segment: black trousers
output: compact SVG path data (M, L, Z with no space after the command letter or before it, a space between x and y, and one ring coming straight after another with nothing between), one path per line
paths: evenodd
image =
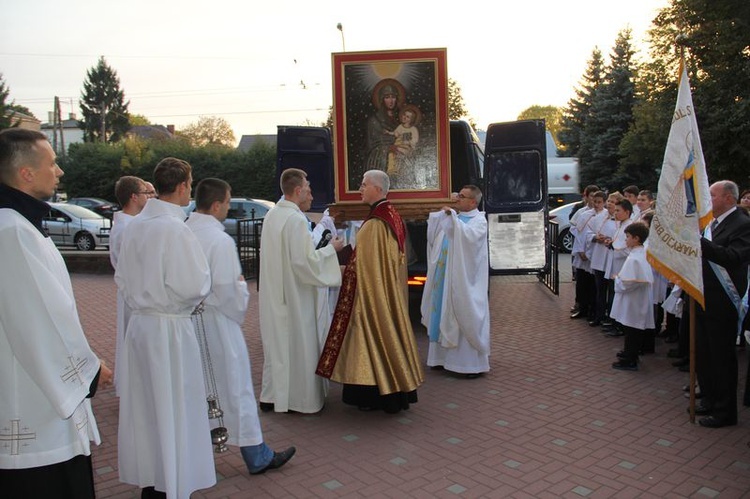
M590 318L594 318L595 304L595 288L594 275L581 269L576 269L576 294L579 306L579 310Z
M622 327L625 333L624 340L624 355L623 360L634 362L638 360L639 351L641 350L644 336L644 330L623 325Z
M92 463L90 456L79 455L67 461L40 467L20 469L0 469L0 496L16 499L93 499L95 494Z
M729 309L714 313L707 314L698 306L695 313L696 325L696 372L703 396L703 404L711 409L713 416L728 424L737 424L737 415L738 362L736 351L737 317L736 311Z
M610 280L605 278L605 272L603 271L594 270L595 298L595 319L601 321L608 315L608 307L609 299L608 294L610 290Z

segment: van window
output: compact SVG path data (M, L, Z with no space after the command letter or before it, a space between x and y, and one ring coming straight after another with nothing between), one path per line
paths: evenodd
M508 203L529 204L539 203L542 199L542 185L541 159L538 151L533 150L529 151L503 152L490 154L487 158L488 168L488 185L492 187L487 194L486 202L488 206L497 207Z

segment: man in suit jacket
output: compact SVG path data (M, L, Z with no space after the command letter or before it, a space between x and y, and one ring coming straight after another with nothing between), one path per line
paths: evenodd
M737 424L738 361L736 355L736 339L738 332L738 311L722 281L733 285L741 298L747 288L747 275L750 258L750 219L737 210L738 188L734 182L724 180L714 183L710 188L714 220L710 225L710 237L707 232L701 240L705 309L696 308L696 369L703 397L702 403L695 412L708 416L698 420L701 426L715 428ZM724 278L718 277L722 272L712 267L712 263L725 268Z

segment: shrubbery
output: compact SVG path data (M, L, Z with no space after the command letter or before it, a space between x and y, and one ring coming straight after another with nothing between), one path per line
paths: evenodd
M203 178L212 177L220 178L230 183L233 196L276 200L278 188L275 179L276 147L258 142L247 152L218 146L194 147L182 141L146 141L133 137L114 144L88 143L72 144L65 162L61 166L65 172L61 187L67 194L69 198L87 196L98 197L114 201L114 185L118 178L124 175L134 175L151 182L155 165L165 157L172 156L188 161L193 168L194 185Z

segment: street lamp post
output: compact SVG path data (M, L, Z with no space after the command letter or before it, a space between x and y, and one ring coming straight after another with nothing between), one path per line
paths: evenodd
M344 34L342 23L338 23L336 27L341 33L342 43L342 51L344 52L346 51L345 47L345 43Z

